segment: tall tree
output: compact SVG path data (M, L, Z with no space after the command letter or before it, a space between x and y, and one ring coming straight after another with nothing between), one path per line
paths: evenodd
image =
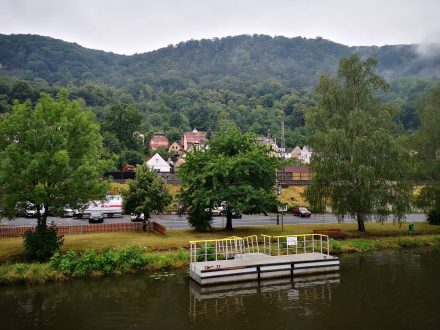
M418 197L418 204L428 210L436 212L440 218L440 123L440 86L437 86L421 98L418 105L419 116L421 123L420 129L408 139L410 144L410 148L415 164L416 177L423 180L424 184Z
M165 181L154 171L149 168L146 164L139 166L135 169L136 176L134 180L128 181L128 189L123 194L123 204L125 212L139 214L143 213L145 221L149 219L152 212L162 212L167 205L171 202L171 196L165 185Z
M373 214L377 216L377 220L383 221L392 213L396 221L403 220L403 212L409 208L410 188L406 181L408 168L406 154L393 137L394 124L393 119L398 110L395 106L382 104L376 94L389 88L386 81L375 73L377 62L372 57L362 61L356 54L350 57L341 59L337 77L333 79L326 76L321 77L317 92L319 96L319 103L317 108L309 110L306 114L306 123L310 129L314 131L309 141L314 153L312 158L311 169L314 174L311 186L307 190L307 196L312 205L322 206L325 200L331 204L333 211L342 221L345 215L356 217L359 231L365 232L365 223Z
M0 122L0 183L3 189L3 200L5 208L11 216L17 203L31 202L36 206L38 217L38 227L45 228L47 217L50 211L63 208L67 204L74 206L80 201L103 198L108 188L107 182L102 180L101 176L107 164L101 160L102 148L102 139L99 133L99 126L96 121L93 112L83 107L80 102L68 100L67 92L63 89L56 100L43 93L34 109L29 101L22 104L16 103L12 112L4 117Z
M103 123L103 130L113 133L118 139L124 148L133 149L138 149L143 147L136 135L136 132L139 130L143 116L137 108L132 105L119 103L112 106L105 115Z
M252 134L243 134L236 126L229 123L215 133L206 147L201 150L188 153L184 163L178 169L183 188L182 197L187 205L191 205L194 210L204 210L224 201L227 203L226 213L227 217L226 229L232 230L232 210L236 208L247 214L264 213L276 209L276 201L274 189L275 175L277 160L268 156L268 150L260 145Z

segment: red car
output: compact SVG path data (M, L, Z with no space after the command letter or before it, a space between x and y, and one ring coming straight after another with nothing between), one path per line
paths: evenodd
M304 207L300 207L292 210L293 215L303 217L309 217L311 216L311 212L306 208Z

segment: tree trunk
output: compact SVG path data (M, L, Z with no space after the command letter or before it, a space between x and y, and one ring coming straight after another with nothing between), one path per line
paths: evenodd
M230 208L228 207L226 211L226 219L227 217L226 225L225 229L228 230L232 230L232 212Z
M36 204L37 210L37 229L46 229L47 225L47 221L48 211L47 207L45 207L44 212L45 213L41 213L41 209L42 205L38 204L37 206ZM44 204L43 206L45 206Z
M365 227L365 223L363 215L362 215L358 213L357 215L358 231L360 232L364 232L366 231Z

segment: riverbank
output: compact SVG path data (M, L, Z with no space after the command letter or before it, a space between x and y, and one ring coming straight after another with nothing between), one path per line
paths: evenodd
M33 283L43 283L49 281L59 281L83 277L95 277L147 271L169 270L188 267L188 241L195 240L223 238L231 235L246 236L254 234L279 235L289 235L310 233L314 230L339 229L348 237L343 240L331 240L331 253L335 254L390 249L429 247L440 246L440 226L433 226L426 223L417 223L414 234L410 236L408 232L408 224L400 226L389 223L382 224L370 223L367 226L367 233L358 233L356 224L300 225L286 225L283 232L279 226L240 227L231 232L217 229L206 233L199 233L189 230L171 230L164 236L152 233L127 232L77 235L67 235L60 256L70 254L63 262L60 258L57 262L39 264L23 262L22 238L8 238L0 240L0 284Z

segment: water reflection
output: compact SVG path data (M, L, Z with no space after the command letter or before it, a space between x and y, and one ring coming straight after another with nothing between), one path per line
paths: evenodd
M199 316L208 317L211 315L228 315L242 313L245 308L245 301L250 299L261 299L267 304L275 304L283 306L286 309L303 309L302 314L311 314L308 305L311 303L318 303L331 305L333 287L341 282L339 273L330 273L311 276L265 280L259 283L255 281L251 282L233 283L224 285L206 286L201 286L194 281L190 281L189 286L190 299L189 306L189 314L195 321Z
M385 329L440 329L440 318L437 305L440 300L440 250L426 253L403 250L399 252L370 253L362 255L341 256L341 270L337 273L308 277L296 277L292 283L289 278L258 282L249 282L224 286L202 287L191 281L186 272L171 274L141 274L109 278L80 280L36 286L0 287L0 329L76 329L198 329L223 330L251 328L260 329L354 329L358 330Z

